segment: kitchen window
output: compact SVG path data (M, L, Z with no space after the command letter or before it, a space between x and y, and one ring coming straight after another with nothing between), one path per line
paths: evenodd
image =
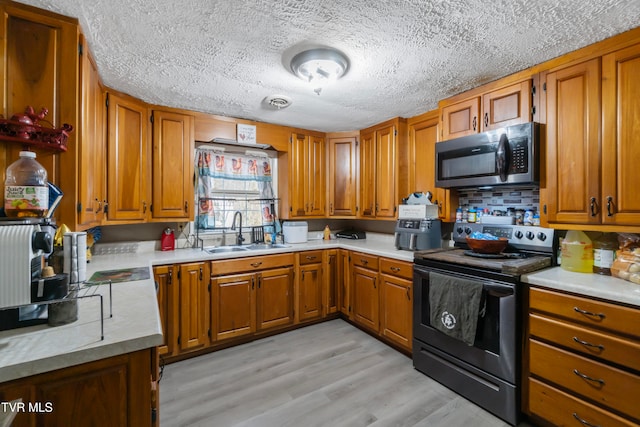
M277 200L274 181L276 161L261 153L247 153L239 154L208 148L197 148L195 157L197 176L197 200L196 225L200 231L220 231L231 228L235 211L242 212L242 226L274 226Z

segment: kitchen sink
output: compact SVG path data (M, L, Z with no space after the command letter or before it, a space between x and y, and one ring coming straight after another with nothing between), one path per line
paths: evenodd
M203 249L208 253L213 254L221 253L238 252L245 252L249 250L248 247L238 246L223 246L219 247L215 247L207 248Z
M288 248L292 245L278 244L256 243L255 243L247 246L246 245L247 249L252 250L262 250L275 249Z
M280 244L255 243L250 245L242 246L229 246L211 247L203 249L208 253L213 254L223 253L238 252L245 252L255 250L262 250L277 249L288 248L292 245Z

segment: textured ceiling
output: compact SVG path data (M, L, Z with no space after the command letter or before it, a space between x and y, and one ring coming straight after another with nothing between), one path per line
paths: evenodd
M365 1L342 0L21 0L19 2L78 18L95 56L102 79L107 86L132 95L151 103L322 131L357 130L396 116L409 117L437 108L437 101L635 27L640 24L640 0L387 0ZM317 95L309 85L291 74L288 68L290 57L310 46L330 46L340 49L350 58L351 68L346 76ZM291 97L292 106L277 111L264 104L264 98L276 94Z

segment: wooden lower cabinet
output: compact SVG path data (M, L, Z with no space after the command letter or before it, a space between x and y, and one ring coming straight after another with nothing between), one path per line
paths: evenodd
M154 278L157 288L157 296L160 316L163 334L164 343L158 347L158 351L161 356L170 355L174 352L174 343L175 330L174 325L170 323L170 319L173 320L173 315L169 315L176 309L171 305L175 303L176 299L172 293L175 288L173 284L174 276L174 265L167 265L165 266L158 266L153 268Z
M301 322L316 319L322 317L322 299L323 277L323 251L309 251L296 254L298 261L298 310L297 319Z
M157 403L157 396L153 397L152 380L157 370L157 360L154 349L146 349L79 365L0 384L0 401L9 401L20 398L25 404L25 411L17 413L12 427L33 426L149 426L156 425L152 414L152 399Z
M267 329L292 325L294 321L293 306L293 269L294 259L293 254L285 254L260 257L254 257L222 261L211 261L211 336L217 341L246 336ZM238 274L229 274L235 270Z
M170 357L182 353L201 349L209 345L209 296L208 263L202 262L160 266L154 267L154 279L157 285L157 297L164 338L164 344L158 347L159 354L164 357Z
M635 399L640 393L640 379L637 362L640 358L640 310L611 303L536 287L531 287L530 292L527 350L528 367L524 407L531 417L542 419L555 425L605 425L621 426L638 425L640 421L640 410Z
M412 264L383 258L380 263L380 331L381 335L407 349L412 349L412 314L413 310L412 269ZM389 271L396 275L388 275Z
M338 288L340 285L342 280L340 275L339 262L339 249L332 249L330 250L325 250L323 256L323 286L322 290L323 308L323 317L338 312Z
M352 270L353 302L353 309L354 321L358 324L377 333L379 330L379 304L378 275L378 271L356 266L354 266Z

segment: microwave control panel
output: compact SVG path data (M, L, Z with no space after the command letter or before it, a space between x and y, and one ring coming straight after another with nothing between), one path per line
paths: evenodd
M511 154L511 164L509 169L510 173L526 173L528 170L528 142L526 138L519 138L510 140Z

